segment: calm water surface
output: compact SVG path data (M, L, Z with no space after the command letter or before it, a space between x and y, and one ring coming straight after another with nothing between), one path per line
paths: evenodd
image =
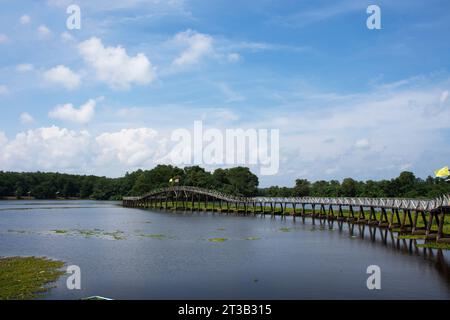
M395 234L383 233L379 230L354 226L353 230L347 225L320 223L307 218L304 223L299 217L295 222L292 218L249 217L211 213L179 213L123 208L116 202L76 201L0 201L0 256L24 255L45 256L65 261L67 265L77 265L81 268L82 290L67 290L64 275L45 299L74 299L94 295L100 295L116 299L308 299L316 298L333 299L404 299L450 299L450 251L418 249L412 240L398 240ZM369 291L366 286L368 265L380 265L382 274L382 289ZM211 242L212 238L225 238L225 242Z

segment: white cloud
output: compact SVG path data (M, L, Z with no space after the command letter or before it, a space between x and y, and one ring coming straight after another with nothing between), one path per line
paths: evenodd
M0 44L8 42L9 40L8 36L4 34L0 34Z
M108 165L112 163L125 167L136 167L155 164L165 153L164 144L164 139L158 139L158 133L154 130L150 128L138 128L136 129L124 129L118 132L108 133L103 133L96 138L99 152L97 162L100 164Z
M442 93L440 97L440 101L441 103L445 103L448 100L449 96L449 91L447 90L443 92Z
M45 38L51 35L51 31L50 30L47 26L43 25L40 25L37 30L39 35L41 38Z
M24 25L27 24L29 24L31 22L31 18L30 16L25 14L26 15L22 15L19 19L19 22Z
M366 149L370 147L370 144L368 139L364 138L365 139L360 139L355 142L355 147L361 149Z
M58 66L48 70L43 73L43 77L47 82L61 85L70 90L75 89L79 87L81 81L81 77L77 74L68 68L62 65L58 65Z
M8 142L8 140L4 132L0 131L0 147L4 145Z
M231 53L229 54L228 55L228 60L231 62L236 62L240 60L241 58L241 56L237 53Z
M60 34L60 36L62 41L66 43L69 42L74 41L74 38L69 32L65 31Z
M282 16L277 16L271 20L274 22L285 26L298 27L303 27L310 24L315 23L329 19L338 16L347 14L353 12L357 10L365 11L367 5L358 1L342 1L341 3L331 2L325 2L328 4L326 5L305 7L301 12L290 14Z
M202 58L213 53L213 39L210 35L203 34L189 29L183 32L177 33L173 39L173 42L178 45L185 47L185 48L178 57L174 59L172 64L178 67L182 67L192 65L198 63L200 60Z
M4 141L2 146L0 143L0 168L4 170L62 170L70 168L74 168L77 170L83 170L90 154L90 137L88 133L84 131L78 133L70 130L52 126L19 133L12 141Z
M74 131L55 126L51 126L21 132L9 141L4 133L0 131L0 170L29 171L34 171L38 170L83 173L91 172L96 174L117 175L122 175L127 171L139 168L152 168L166 152L164 139L160 139L157 132L150 128L125 129L115 132L106 132L96 136L92 136L86 131Z
M0 85L0 95L3 95L9 93L9 92L8 88L4 85Z
M26 63L17 65L16 70L19 72L23 73L31 71L35 68L34 67L32 64L24 64Z
M442 92L441 88L449 85L450 79L438 80L429 77L426 85L417 86L415 81L406 86L381 91L377 89L363 94L347 95L307 93L301 95L299 101L292 96L286 97L290 103L285 105L278 105L247 115L252 120L242 126L280 129L281 154L287 159L281 166L280 174L286 176L276 178L280 180L290 179L287 171L302 172L308 179L340 179L349 176L359 179L390 178L396 176L408 163L421 178L431 173L433 169L450 157L450 149L441 147L447 140L446 132L450 127L450 112L440 104L438 98ZM332 174L328 175L324 173L327 168L337 168Z
M34 119L29 113L25 112L20 114L20 120L22 124L30 124L34 123L35 120Z
M143 53L139 53L133 57L128 55L125 49L121 46L113 47L105 47L100 39L93 37L79 44L78 48L85 61L94 69L96 76L99 80L108 84L111 88L118 89L128 89L131 84L138 84L143 85L148 84L155 79L155 72L150 62Z
M77 109L70 103L58 106L53 110L49 112L49 117L51 118L78 123L82 124L90 122L94 116L95 112L95 108L96 102L92 99L91 99Z
M230 103L233 102L237 102L244 101L245 99L241 94L235 91L228 85L224 83L223 83L218 84L218 85L221 91L226 98L226 102Z

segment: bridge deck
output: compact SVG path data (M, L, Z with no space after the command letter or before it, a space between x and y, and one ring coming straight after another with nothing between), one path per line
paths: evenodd
M305 197L238 197L211 190L188 186L175 186L173 187L156 189L140 197L123 197L123 205L129 207L156 208L178 210L196 210L230 212L250 214L260 213L265 216L267 206L272 217L278 214L285 216L289 214L294 216L299 215L303 218L307 216L330 220L346 221L352 223L375 225L382 228L399 229L402 234L422 234L426 240L430 239L439 242L450 242L450 238L444 233L444 227L446 216L450 210L450 199L449 195L427 200L387 198ZM307 212L305 206L311 206L311 212ZM348 207L348 214L344 214L343 208ZM302 210L297 213L296 208ZM319 209L317 213L316 209L317 205ZM422 221L419 224L419 217Z
M211 190L196 187L184 186L176 186L172 187L156 189L140 197L124 197L123 201L138 201L170 193L194 193L204 195L213 198L233 203L241 203L245 204L256 203L285 203L301 205L350 206L355 206L384 208L404 210L426 211L428 212L450 207L450 197L447 195L433 199L420 200L420 199L384 198L368 198L356 197L352 198L346 197L238 197Z

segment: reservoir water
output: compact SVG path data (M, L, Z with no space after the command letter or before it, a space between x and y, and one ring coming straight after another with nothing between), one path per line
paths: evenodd
M415 240L401 240L393 233L373 228L325 222L289 218L227 215L218 213L158 211L124 208L117 202L81 201L0 201L0 256L45 256L63 261L68 265L78 265L81 270L81 290L67 290L65 275L43 299L75 299L95 295L99 295L115 299L450 299L450 251L417 248ZM366 282L369 275L365 272L370 264L381 267L381 290L368 290Z

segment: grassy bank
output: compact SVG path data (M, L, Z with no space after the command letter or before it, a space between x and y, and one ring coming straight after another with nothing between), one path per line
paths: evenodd
M65 272L60 269L64 266L64 262L52 260L41 257L0 257L0 300L25 300L40 297L51 289L50 284L58 279Z

